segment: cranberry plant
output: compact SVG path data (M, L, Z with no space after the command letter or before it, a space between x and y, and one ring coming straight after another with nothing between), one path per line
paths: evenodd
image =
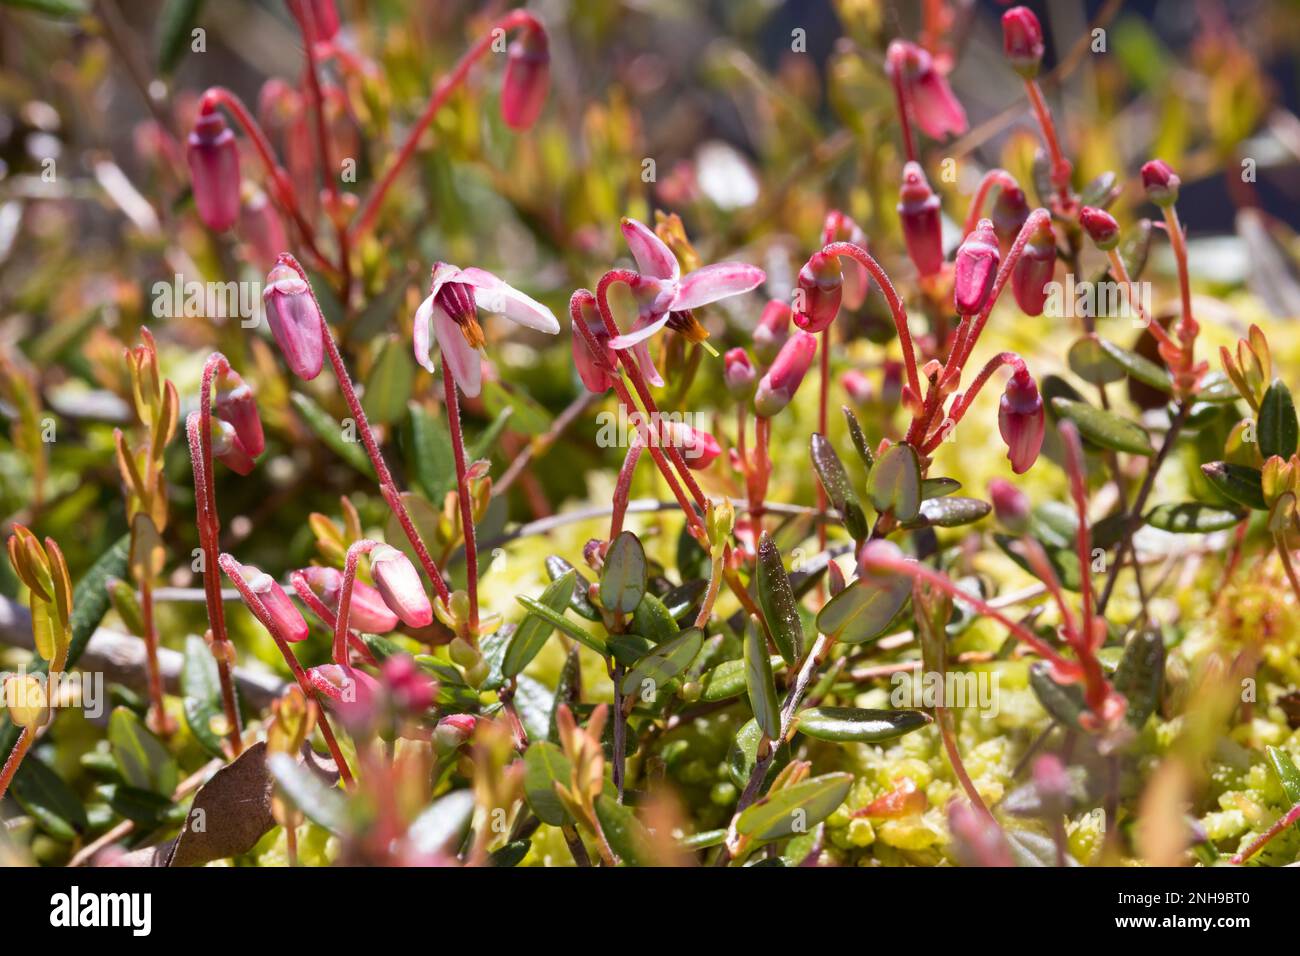
M132 132L132 160L87 150L92 182L139 242L88 280L25 290L6 275L0 378L5 406L6 660L0 851L47 864L828 865L1285 864L1299 855L1300 431L1285 369L1295 349L1215 299L1179 213L1189 147L1172 166L1098 115L1062 116L1054 94L1084 56L1103 57L1112 8L1046 72L1044 26L1027 6L1001 13L1001 75L966 94L961 40L979 13L963 4L925 3L916 23L837 4L845 34L826 63L831 122L818 112L809 58L786 60L774 77L737 46L712 65L750 113L753 159L716 140L662 172L645 152L672 111L625 94L666 82L648 60L584 89L575 45L622 34L597 12L550 24L530 10L355 12L333 0L287 0L255 14L287 50L247 103L231 83L192 90L175 70L207 55L203 4L166 2L153 54L112 1L72 24L49 26L76 5L37 3L14 20L38 37L84 29L96 52L122 64L149 114ZM1234 124L1211 110L1193 133L1231 160L1265 111L1259 71L1228 23L1205 23L1189 72L1238 112ZM75 195L22 197L35 251L72 262Z

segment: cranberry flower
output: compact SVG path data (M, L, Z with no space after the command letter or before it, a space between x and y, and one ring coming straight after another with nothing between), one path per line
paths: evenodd
M648 227L636 220L624 218L621 227L640 274L632 287L639 304L638 317L630 331L611 340L609 345L616 350L633 349L638 363L651 385L660 386L663 382L650 360L648 350L642 344L666 325L685 334L693 341L702 341L707 335L690 314L691 310L752 290L766 280L764 270L741 262L724 262L702 267L682 276L677 258L666 244Z
M936 140L944 139L948 134L960 135L966 132L968 125L965 111L955 96L946 78L935 66L931 54L924 48L903 40L895 40L890 44L886 55L888 72L900 86L916 122L927 135Z
M415 315L413 340L415 357L420 364L431 372L437 371L430 354L431 333L437 341L448 371L467 397L477 396L481 388L481 365L480 352L485 340L477 315L479 309L501 314L518 324L550 334L559 333L559 323L550 309L484 270L475 268L462 269L445 263L438 263L433 267L430 294L420 305Z

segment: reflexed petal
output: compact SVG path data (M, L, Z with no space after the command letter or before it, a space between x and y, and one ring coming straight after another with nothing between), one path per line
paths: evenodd
M477 397L481 388L481 361L479 352L469 345L459 327L441 307L433 304L431 308L433 330L441 351L446 368L450 370L453 378L467 397Z
M648 346L644 341L633 346L631 350L633 356L647 383L653 387L662 387L665 383L657 370L650 355Z
M431 332L431 325L433 305L433 296L431 295L420 304L414 317L413 346L416 361L429 372L436 372L436 367L430 354L432 345Z
M622 222L622 230L639 271L645 275L655 278L677 280L680 275L680 266L676 257L669 248L653 231L639 221L625 217Z
M617 351L629 348L643 342L664 327L668 321L670 313L665 312L644 325L640 317L629 332L611 339L610 346Z
M673 301L672 310L679 311L697 308L730 296L741 294L752 290L762 283L766 277L762 269L741 262L724 262L705 266L690 273L682 278L678 293Z
M468 268L460 272L458 280L467 283L475 288L475 303L480 309L503 315L512 321L530 328L550 334L559 333L559 323L550 309L491 274L479 268Z

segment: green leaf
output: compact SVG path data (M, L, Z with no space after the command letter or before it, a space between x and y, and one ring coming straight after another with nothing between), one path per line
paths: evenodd
M572 622L560 614L538 601L528 596L518 595L515 599L527 609L546 620L559 630L603 656L607 653L607 647L604 640Z
M624 864L630 866L646 866L651 864L649 833L636 817L631 809L619 803L608 795L602 794L595 801L596 815L603 833L610 847Z
M1056 844L1052 839L1038 832L1022 828L1012 828L1005 830L1008 846L1017 866L1022 867L1056 867L1058 858ZM1065 857L1067 866L1076 866L1080 865L1068 852Z
M1094 385L1106 385L1123 379L1126 371L1105 350L1102 343L1093 335L1085 335L1074 342L1068 351L1067 360L1070 369L1083 380Z
M905 576L899 576L860 578L823 606L817 617L817 629L838 641L851 644L863 643L880 637L911 595L911 581Z
M1030 666L1029 679L1030 686L1039 702L1048 713L1059 722L1073 729L1081 729L1080 717L1086 706L1081 688L1077 685L1063 685L1058 683L1051 677L1049 666L1041 661Z
M203 0L167 0L159 14L159 26L157 42L159 70L164 74L171 74L192 43L192 33L203 5Z
M555 790L556 781L566 787L570 786L572 767L571 763L558 746L543 740L534 740L528 747L524 756L524 785L525 797L533 813L544 823L554 826L559 826L570 821L570 817Z
M653 644L661 644L677 635L680 629L671 612L659 598L647 591L634 611L630 628L632 632L645 638Z
M849 707L813 707L798 713L798 731L806 735L818 739L831 741L880 742L897 738L931 724L931 719L925 712L912 710L884 710Z
M1127 229L1125 238L1121 243L1118 251L1131 281L1135 282L1139 280L1145 268L1149 253L1153 231L1152 221L1143 217Z
M1051 404L1058 417L1074 422L1083 437L1102 447L1118 451L1147 456L1156 453L1144 430L1138 425L1110 412L1096 408L1085 403L1061 398L1053 398Z
M1300 803L1300 772L1286 751L1278 747L1269 745L1265 748L1268 761L1272 770L1277 777L1283 789L1289 807Z
M425 497L431 501L442 501L448 491L454 488L456 481L454 453L446 423L436 420L423 405L411 401L408 405L408 417L402 430L404 456L409 474Z
M727 758L729 778L738 789L743 789L756 768L758 747L764 736L756 721L750 718L735 734ZM789 741L782 741L778 744L774 741L777 750L770 762L762 783L764 787L768 786L783 767L787 765L791 758Z
M921 475L918 457L912 446L906 443L899 443L890 446L880 457L868 476L866 494L878 512L891 514L900 522L910 521L918 516L921 497Z
M841 406L843 411L854 447L868 472L873 467L875 458L855 413L847 406Z
M1158 364L1137 353L1105 340L1098 340L1099 347L1128 375L1134 379L1162 392L1171 393L1173 387L1168 371Z
M970 524L980 520L992 511L992 505L980 499L965 497L952 496L950 497L928 498L921 501L918 518L904 524L908 528L939 527L951 528Z
M446 794L436 800L415 819L408 831L408 836L417 852L429 854L454 850L466 832L471 822L475 806L473 791L469 789L460 789Z
M513 868L525 859L532 846L532 839L523 839L510 842L490 853L487 862L488 866L502 868Z
M267 764L283 794L309 819L336 834L343 834L348 828L347 806L345 796L336 788L326 784L312 771L288 753L271 753L267 759Z
M635 666L636 662L653 651L656 645L646 638L634 633L616 633L609 636L607 643L608 650L616 663L628 668Z
M945 497L952 494L961 489L962 483L950 477L938 476L931 478L927 478L922 481L921 488L921 496L923 500Z
M495 449L496 444L506 427L511 421L513 414L513 408L505 408L500 411L480 434L467 451L470 460L489 457Z
M827 439L819 433L813 433L811 440L811 458L821 484L830 502L843 517L847 530L855 540L863 540L868 533L867 520L842 463Z
M508 679L522 672L546 643L554 629L554 624L535 614L529 614L515 631L506 651L502 666L502 675ZM561 616L569 604L575 584L575 572L571 572L548 585L541 595L540 602Z
M1296 452L1300 428L1293 400L1288 387L1279 379L1275 379L1264 394L1259 411L1258 430L1259 451L1265 460L1275 455L1287 460Z
M809 779L766 796L752 805L739 815L735 825L738 833L751 837L758 843L776 840L798 833L805 833L827 818L843 803L853 783L853 775L849 773L832 773Z
M190 634L186 639L183 665L180 678L184 712L187 724L195 738L212 756L223 757L222 735L212 728L215 721L224 722L224 707L217 663L203 638Z
M613 613L630 613L634 611L645 593L647 584L647 562L643 547L636 535L629 531L622 531L609 547L600 579L600 599L606 610Z
M545 408L519 389L509 388L497 381L485 380L482 384L482 399L487 412L496 418L509 408L511 415L510 423L512 430L530 436L538 436L547 433L551 426L552 418Z
M1216 507L1199 502L1163 503L1151 510L1144 518L1145 523L1160 530L1175 533L1206 533L1232 528L1245 516L1242 512Z
M63 779L40 758L31 756L21 764L12 782L12 794L24 811L35 819L40 828L58 840L70 842L88 829L89 823L82 802Z
M570 609L584 619L595 622L601 621L600 613L589 600L590 582L588 578L562 557L551 555L544 560L549 580L554 581L568 573L575 574L575 588L570 600Z
M1140 730L1158 706L1164 681L1165 648L1161 632L1152 626L1138 631L1128 641L1114 675L1113 686L1129 701L1126 717L1131 726Z
M757 599L773 641L784 660L791 665L802 656L804 636L797 602L779 551L769 534L762 532L758 548L756 570Z
M309 428L321 441L341 458L364 476L374 478L374 473L359 435L355 433L355 423L346 438L342 425L306 395L300 392L293 392L290 396L291 402Z
M1268 510L1263 497L1262 476L1259 470L1251 467L1218 461L1201 465L1201 471L1215 489L1227 498L1250 509L1263 511Z
M736 697L746 692L746 663L742 658L723 662L706 673L701 679L701 700L705 702L714 702ZM774 671L785 667L785 660L774 655L769 661Z
M110 749L125 782L135 788L152 792L169 799L176 787L179 775L178 765L163 743L146 728L134 712L124 707L117 707L110 716L108 735Z
M690 628L668 642L660 645L636 662L625 676L622 685L623 694L647 699L644 691L648 689L651 693L651 699L657 696L672 679L686 670L699 652L703 643L703 632L697 628Z
M767 652L766 641L756 621L751 620L745 630L744 657L747 695L756 721L761 731L771 739L778 739L780 735L780 712L771 664Z

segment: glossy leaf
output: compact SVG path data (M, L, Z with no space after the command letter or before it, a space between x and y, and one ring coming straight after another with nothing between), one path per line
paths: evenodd
M1178 533L1206 533L1232 528L1244 517L1244 513L1197 502L1188 502L1160 504L1145 516L1145 523L1163 531Z
M632 632L645 638L653 644L660 644L677 635L680 629L671 612L660 599L647 591L634 612L630 627Z
M603 639L581 627L535 599L520 595L515 599L527 609L550 623L564 633L602 655L606 654L607 648Z
M1168 393L1172 392L1173 386L1167 369L1137 353L1105 340L1098 340L1098 344L1105 354L1128 375L1138 381L1160 391Z
M546 643L554 629L554 625L546 619L535 614L528 614L515 631L505 652L501 669L504 677L509 678L522 672ZM548 584L540 597L539 602L561 616L568 607L575 585L575 572L571 572Z
M600 593L601 601L606 610L615 613L632 613L636 608L646 591L647 581L647 562L643 547L636 535L629 531L622 531L609 547L600 579Z
M798 712L798 731L808 736L827 741L879 742L894 739L926 726L933 721L925 712L914 710L885 710L850 707L814 707Z
M866 494L878 512L892 514L899 522L909 522L917 517L921 500L921 475L918 457L912 446L906 443L898 443L891 446L880 456L868 477Z
M169 799L177 784L179 769L176 761L163 743L146 728L140 718L126 707L116 707L110 715L108 737L111 751L125 782L135 788L152 792Z
M1118 451L1147 456L1153 455L1155 451L1143 429L1138 425L1115 414L1084 403L1055 397L1050 404L1059 417L1073 422L1078 428L1081 436L1102 447Z
M604 835L613 851L624 864L631 866L646 866L652 863L649 834L630 808L619 803L608 795L602 794L595 801L596 815Z
M855 540L862 540L868 534L867 519L842 463L828 440L819 433L814 433L811 439L811 458L820 482L831 504L843 517L846 529Z
M902 575L889 578L860 578L828 602L817 615L817 629L839 641L852 644L862 643L880 637L908 600L911 592L911 580Z
M1052 717L1066 726L1076 729L1081 727L1079 719L1086 707L1082 692L1078 685L1061 685L1052 678L1047 664L1039 662L1030 666L1029 679L1030 686L1039 702Z
M701 700L705 702L714 702L734 698L746 692L746 670L744 658L722 662L706 673L701 679ZM774 672L785 666L784 659L773 655L770 659L770 664Z
M842 411L845 417L852 443L864 466L868 471L873 467L875 458L855 413L847 406L842 406Z
M695 627L683 632L672 640L657 647L638 661L624 677L622 692L629 696L636 696L644 700L654 699L673 678L685 671L700 651L703 641L703 632Z
M797 601L779 551L770 536L765 531L760 538L756 562L756 583L757 599L773 641L785 662L792 664L802 656L804 637Z
M1071 371L1089 384L1104 385L1124 379L1125 371L1105 350L1102 343L1093 335L1086 335L1074 341L1067 354L1067 361Z
M1163 686L1166 653L1162 634L1157 628L1149 627L1138 631L1128 641L1114 675L1113 685L1128 701L1126 717L1131 726L1140 730L1158 706Z
M851 773L831 773L809 779L762 798L739 815L735 825L738 833L751 837L757 842L767 842L808 831L831 815L846 798L854 780Z
M909 528L938 527L953 528L973 523L987 516L992 510L991 504L980 499L955 496L922 499L917 518L904 525Z
M597 622L601 620L599 612L588 598L591 583L589 579L566 560L556 555L550 555L544 560L549 580L554 581L571 571L575 576L575 588L570 600L570 609L586 620Z
M554 826L559 826L571 820L555 790L554 784L558 782L567 788L570 784L572 765L560 748L544 740L535 740L529 745L524 757L524 790L526 799L534 814L544 823Z
M1266 460L1274 455L1288 460L1297 451L1297 440L1300 435L1300 426L1291 394L1285 383L1276 378L1264 394L1260 407L1258 421L1258 439L1260 455Z
M36 821L40 828L58 840L71 842L88 829L89 822L81 800L66 782L40 758L31 756L22 763L13 779L11 793L23 810Z
M222 736L214 727L215 722L224 725L224 709L217 662L203 639L195 634L186 638L184 659L181 674L181 688L185 718L192 734L212 756L223 757Z
M747 694L754 717L761 731L770 738L777 739L780 735L780 709L772 670L764 637L756 622L752 620L745 630L744 649L745 674Z
M1263 496L1261 472L1253 467L1221 462L1204 463L1200 469L1212 486L1227 498L1250 509L1263 511L1267 509Z

